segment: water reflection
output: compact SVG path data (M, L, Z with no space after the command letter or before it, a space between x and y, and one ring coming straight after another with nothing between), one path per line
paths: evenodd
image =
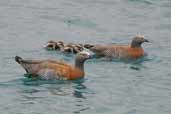
M152 5L153 3L151 1L147 0L127 0L133 3L144 3L146 5Z
M77 80L72 83L76 84L72 87L74 87L73 95L76 99L76 102L74 103L76 107L76 108L73 112L74 114L78 114L82 112L90 109L90 106L87 104L86 103L87 98L86 95L87 94L91 93L92 94L92 92L90 92L88 88L84 85L84 81L86 81L84 79L81 79Z
M84 94L87 88L83 83L84 83L84 80L82 79L80 80L78 80L73 83L77 84L74 86L73 96L77 98L81 98L86 99L86 97L82 94Z
M87 101L90 95L95 94L85 85L86 79L82 78L77 80L72 81L54 80L49 81L45 80L33 80L29 78L20 78L22 79L12 80L7 82L1 83L0 84L2 86L14 89L19 97L16 99L14 100L25 106L29 106L39 104L44 102L46 103L50 101L51 103L55 105L55 107L60 107L64 105L68 106L72 106L72 108L70 110L72 113L77 114L90 109L90 106Z
M90 107L87 107L83 108L73 112L74 114L78 114L89 109L90 109Z
M107 64L105 63L116 64L116 63L123 64L123 63L127 66L128 66L129 69L139 71L143 68L144 69L145 69L148 67L144 65L146 62L153 61L155 60L155 58L150 56L150 57L146 55L146 56L140 58L135 60L136 59L122 59L112 58L110 61L109 58L104 57L102 58L96 58L96 57L88 61L87 63L92 63L94 64L96 62L101 63L103 63Z

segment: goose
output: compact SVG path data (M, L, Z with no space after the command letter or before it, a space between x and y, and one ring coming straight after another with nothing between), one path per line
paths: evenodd
M91 57L90 53L84 51L77 54L75 60L75 65L72 65L67 63L63 61L57 60L30 60L24 59L19 56L17 56L15 57L15 61L19 64L25 69L26 73L30 74L35 78L40 77L42 79L50 80L55 79L72 80L79 78L81 78L85 76L84 67L84 63L86 60L91 58Z
M145 42L149 42L148 40L143 37L145 36L135 36L130 44L121 45L119 44L94 44L96 45L89 44L85 44L84 47L88 49L94 53L95 53L96 56L101 57L115 58L120 59L137 59L144 56L145 54L144 50L141 45Z

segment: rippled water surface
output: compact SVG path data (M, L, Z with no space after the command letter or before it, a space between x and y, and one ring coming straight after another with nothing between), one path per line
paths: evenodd
M3 114L100 114L171 114L171 28L171 0L0 0L0 86L0 113ZM87 61L85 65L86 75L84 79L73 81L44 81L40 80L34 81L23 76L25 72L14 60L14 55L19 55L26 58L44 59L46 58L59 59L63 59L68 62L73 63L74 56L70 55L64 55L58 52L47 52L41 47L49 40L62 40L66 42L87 43L129 43L134 35L139 34L144 35L151 43L142 44L148 55L142 62L134 63L127 63L119 61L93 60Z

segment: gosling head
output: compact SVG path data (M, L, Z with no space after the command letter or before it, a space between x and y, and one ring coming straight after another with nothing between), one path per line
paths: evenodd
M90 49L91 48L95 46L91 44L90 44L84 44L84 48Z
M49 40L51 41L47 41L49 42L44 46L46 49L55 50L60 50L64 45L65 44L61 41L55 42L57 41Z

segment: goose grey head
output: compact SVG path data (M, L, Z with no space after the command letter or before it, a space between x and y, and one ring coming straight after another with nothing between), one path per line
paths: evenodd
M145 42L150 42L148 40L143 37L145 36L135 36L132 41L131 46L132 47L141 47L141 44Z
M91 58L91 57L90 53L83 51L79 53L78 53L75 60L75 67L80 68L78 69L84 70L84 63L86 60Z
M81 52L76 55L76 61L82 63L86 61L86 60L91 58L91 56L89 52L83 51Z

